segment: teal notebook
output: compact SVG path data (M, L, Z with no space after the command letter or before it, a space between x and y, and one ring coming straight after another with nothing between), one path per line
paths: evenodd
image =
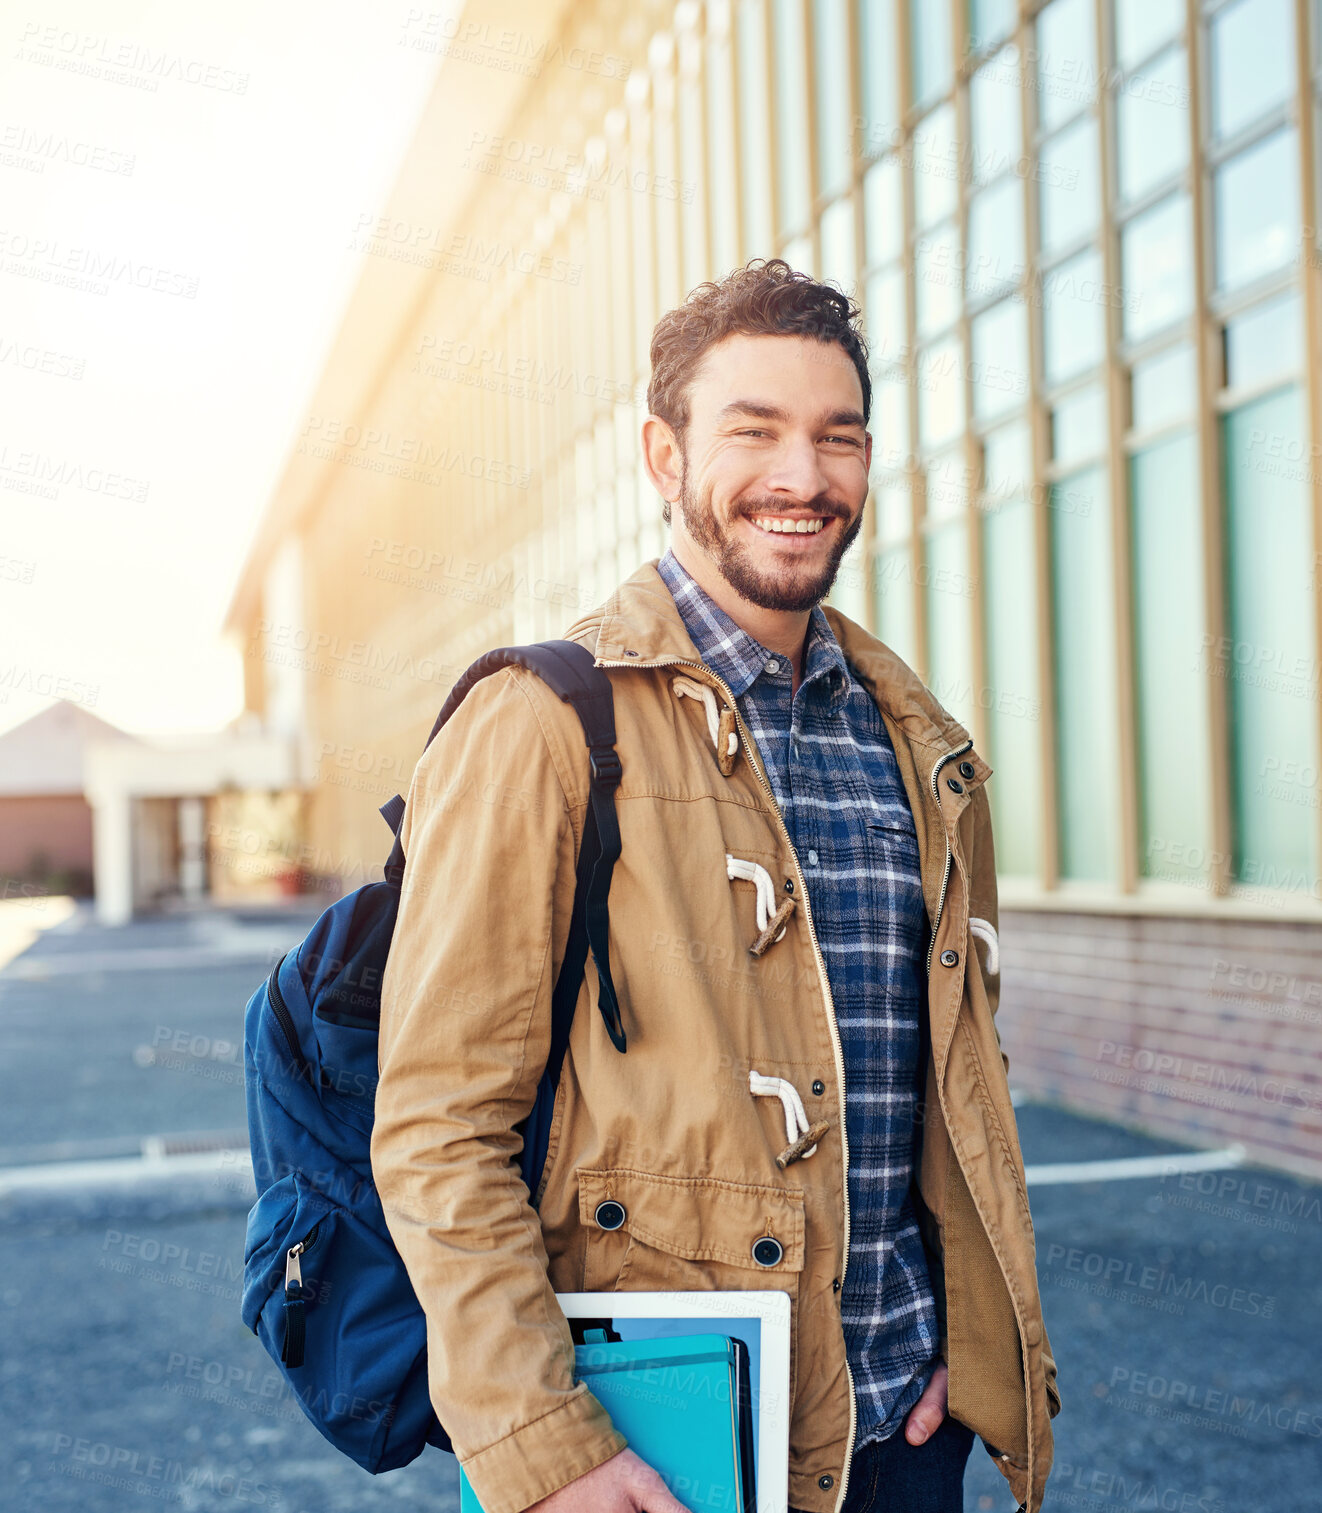
M747 1346L740 1340L716 1334L699 1334L658 1339L618 1341L595 1340L575 1346L576 1376L604 1406L631 1449L659 1473L675 1497L687 1507L707 1513L754 1513L756 1504ZM460 1513L482 1513L481 1505L461 1469Z

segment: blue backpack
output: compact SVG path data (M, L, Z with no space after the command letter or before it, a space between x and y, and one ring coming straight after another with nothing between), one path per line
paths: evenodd
M299 947L287 953L250 999L245 1014L245 1076L249 1133L258 1200L248 1214L241 1316L274 1358L308 1418L332 1444L373 1474L408 1464L430 1444L449 1450L452 1443L433 1410L428 1391L425 1318L385 1222L370 1165L382 979L395 923L406 863L399 834L405 803L398 794L380 809L396 836L382 879L359 888L325 910ZM476 682L505 666L520 665L540 676L579 716L589 753L590 789L567 950L553 990L551 1047L533 1108L522 1128L521 1174L534 1204L545 1159L556 1090L589 949L598 975L600 1009L612 1042L623 1053L627 1044L609 968L607 904L612 871L621 847L613 795L620 778L610 681L586 648L563 640L491 651L468 669L447 699L427 740L432 740Z

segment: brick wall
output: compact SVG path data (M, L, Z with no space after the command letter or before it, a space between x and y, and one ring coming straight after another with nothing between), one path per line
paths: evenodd
M1010 1060L1012 1086L1027 1093L1197 1146L1243 1143L1252 1162L1322 1179L1322 924L1006 910L1001 914L1001 1039Z

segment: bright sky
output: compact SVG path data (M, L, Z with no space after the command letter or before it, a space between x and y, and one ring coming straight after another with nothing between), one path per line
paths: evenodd
M147 0L0 0L0 731L29 717L62 691L114 723L144 734L217 728L241 709L239 661L218 634L248 541L274 485L357 276L363 254L347 250L354 216L385 201L436 74L438 58L402 45L407 5L360 0L211 0L189 5ZM463 0L428 0L435 9L457 14Z

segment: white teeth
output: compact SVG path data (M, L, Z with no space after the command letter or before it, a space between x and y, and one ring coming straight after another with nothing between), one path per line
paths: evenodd
M819 533L823 529L825 521L819 518L791 520L784 517L752 517L754 521L761 529L774 533L788 533L811 534Z

